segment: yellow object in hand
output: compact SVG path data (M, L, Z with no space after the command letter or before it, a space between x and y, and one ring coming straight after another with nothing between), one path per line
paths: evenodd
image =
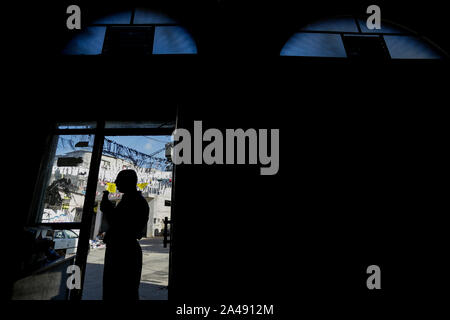
M111 193L116 193L116 184L114 183L107 183L106 191L107 191Z

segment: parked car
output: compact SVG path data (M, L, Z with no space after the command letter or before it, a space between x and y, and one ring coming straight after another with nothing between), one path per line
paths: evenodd
M52 240L54 241L54 248L57 253L63 256L75 254L77 249L78 243L78 236L79 238L78 230L55 230L53 234Z

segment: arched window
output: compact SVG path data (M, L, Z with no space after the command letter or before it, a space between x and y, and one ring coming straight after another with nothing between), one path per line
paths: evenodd
M280 55L285 56L292 56L338 58L396 59L443 59L448 55L427 39L412 31L388 21L382 21L380 29L369 29L366 24L366 20L351 16L341 16L321 20L308 24L291 36L282 49Z
M170 17L162 13L148 9L142 8L133 9L110 14L94 20L81 30L67 43L62 52L65 55L150 55L173 54L197 54L197 48L196 43L188 31Z

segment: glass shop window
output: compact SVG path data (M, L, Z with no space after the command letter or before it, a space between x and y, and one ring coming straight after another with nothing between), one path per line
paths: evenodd
M78 135L61 135L53 137L53 142L50 148L50 161L48 161L44 173L44 188L41 190L40 199L36 214L38 223L80 222L85 198L86 189L88 178L94 138L94 134L80 134Z

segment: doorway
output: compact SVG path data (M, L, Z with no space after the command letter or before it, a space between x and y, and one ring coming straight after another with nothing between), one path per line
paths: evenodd
M103 191L108 190L110 200L115 203L121 202L121 195L116 188L114 182L118 172L124 169L132 169L136 171L138 178L137 188L149 205L149 219L142 237L139 241L143 252L143 264L140 289L140 300L167 300L170 275L171 271L170 262L171 251L168 238L172 235L171 221L172 217L174 168L171 162L172 133L175 128L175 121L91 121L93 122L57 123L49 139L48 148L44 155L24 233L31 248L43 248L46 252L32 253L23 260L37 262L32 265L24 264L23 276L17 288L16 299L39 300L82 300L102 300L102 277L105 246L102 240L107 228L99 205ZM68 277L67 266L77 265L81 273L81 288L69 288L65 285ZM42 285L53 288L44 291L49 295L42 296ZM37 284L40 288L34 293L29 289ZM43 257L44 260L35 261L30 258ZM51 251L51 262L47 253ZM43 247L43 243L50 248Z
M90 236L82 300L102 300L102 283L105 248L103 238L109 228L100 208L103 191L109 191L109 199L114 204L118 204L122 198L122 194L118 191L114 182L120 170L131 169L137 172L138 179L137 188L149 205L149 217L143 238L139 240L143 255L143 263L139 293L141 300L168 300L169 260L170 245L164 247L164 229L171 227L164 223L165 219L171 220L172 178L172 163L166 158L170 158L171 136L164 135L156 136L144 135L140 136L105 136L97 183L93 221Z

